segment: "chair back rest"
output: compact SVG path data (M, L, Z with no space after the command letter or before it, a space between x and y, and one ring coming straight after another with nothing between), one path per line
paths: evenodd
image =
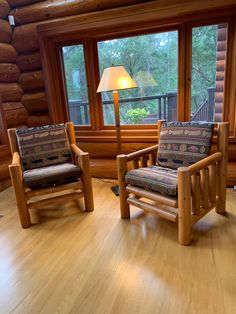
M21 156L23 170L27 170L32 169L59 164L70 162L72 162L72 158L69 141L66 128L64 124L57 124L55 125L50 125L25 129L20 129L16 130L16 136L18 144L19 152Z
M159 143L157 158L157 162L159 166L167 167L172 169L176 169L183 166L189 166L209 155L210 151L214 127L214 123L202 122L162 122L160 130Z

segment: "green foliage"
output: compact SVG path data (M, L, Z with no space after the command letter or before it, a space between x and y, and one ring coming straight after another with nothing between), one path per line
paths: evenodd
M148 113L145 109L146 108L135 108L137 109L132 109L128 110L126 114L128 122L131 122L128 124L138 124L142 123L142 120L147 117Z

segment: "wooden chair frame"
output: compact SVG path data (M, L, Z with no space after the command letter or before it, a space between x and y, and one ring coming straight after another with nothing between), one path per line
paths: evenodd
M216 212L221 214L225 212L226 196L226 181L228 153L228 143L229 123L224 122L215 124L214 129L214 141L216 138L216 152L188 167L181 167L177 169L178 177L178 195L176 198L162 195L157 192L153 192L134 186L125 184L125 176L128 170L128 163L132 163L132 169L144 167L151 165L155 165L158 145L153 146L127 155L117 155L118 175L119 185L121 218L130 218L130 204L147 211L156 213L165 218L178 224L178 241L183 245L187 245L191 243L191 226L215 207ZM160 135L162 121L158 122L158 131Z
M74 127L72 122L67 122L65 125L66 127L71 149L73 159L73 163L80 166L82 173L81 180L71 183L64 184L53 187L48 187L36 190L31 190L25 186L23 178L23 173L16 135L16 129L8 129L8 134L12 156L12 163L9 168L12 184L14 191L21 224L23 228L27 228L31 226L31 221L29 211L29 209L36 209L41 208L46 205L60 201L64 202L68 200L78 199L79 198L84 197L85 207L86 211L93 211L94 207L90 169L89 153L83 151L76 146ZM57 195L62 191L64 195ZM43 199L37 199L43 196Z

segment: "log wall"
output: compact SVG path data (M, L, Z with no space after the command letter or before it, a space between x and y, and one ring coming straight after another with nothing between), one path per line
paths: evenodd
M21 99L24 93L18 81L20 77L20 70L16 63L17 51L12 44L12 29L8 22L8 16L10 12L10 6L7 0L0 0L0 98L2 102L0 100L0 191L6 188L10 185L8 166L11 160L6 133L6 129L12 127L25 127L27 121L28 115L27 111L21 102Z
M223 24L219 25L218 26L217 47L216 59L216 80L215 105L215 109L214 118L216 122L221 122L222 120L223 114L224 92L225 70L226 64L226 60L227 38L227 26Z
M45 20L77 14L100 10L127 5L150 1L150 0L140 1L142 0L116 0L112 1L104 0L99 1L91 0L84 1L80 0L72 0L68 1L54 0L47 1L37 0L8 0L8 13L14 16L16 26L11 37L11 47L5 47L5 54L9 55L6 50L15 49L17 56L11 51L11 59L16 65L20 72L19 77L15 68L11 70L18 78L18 83L23 91L20 98L16 100L15 105L19 112L23 112L18 106L20 101L28 114L20 117L19 120L20 125L35 126L42 125L50 122L48 110L48 104L45 92L45 87L42 70L42 64L39 50L39 46L36 28L37 23ZM5 72L10 71L7 67L2 75L5 83L7 79L10 81L9 74ZM9 35L7 29L9 33L9 27L5 26L6 30L4 35L9 43ZM16 95L9 99L4 97L9 104L15 101L11 98L17 98ZM10 122L11 113L7 112L7 121ZM23 116L27 118L23 123L22 121ZM11 82L13 82L13 73L11 75ZM1 51L0 53L0 61L1 59ZM3 107L8 109L8 106ZM6 16L6 12L3 14Z

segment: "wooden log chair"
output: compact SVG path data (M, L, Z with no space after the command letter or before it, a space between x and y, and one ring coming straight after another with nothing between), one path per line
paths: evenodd
M64 124L50 125L25 129L9 129L8 132L12 157L12 163L9 167L12 184L15 194L18 211L22 227L27 229L31 224L29 209L37 209L59 201L65 202L68 200L77 199L84 196L85 207L86 211L93 211L94 209L91 178L90 171L89 154L83 151L76 146L74 127L72 122L68 122Z
M167 219L178 224L178 238L180 244L187 245L191 243L191 226L215 207L217 213L224 213L226 201L226 178L228 151L228 140L229 124L225 122L216 124L212 123L196 122L171 122L159 121L158 126L159 140L159 144L127 155L118 155L117 157L119 188L120 190L120 209L122 218L130 218L130 204L147 211L154 212ZM132 169L128 171L128 163L132 163ZM212 153L213 149L212 146L216 147L216 152Z

